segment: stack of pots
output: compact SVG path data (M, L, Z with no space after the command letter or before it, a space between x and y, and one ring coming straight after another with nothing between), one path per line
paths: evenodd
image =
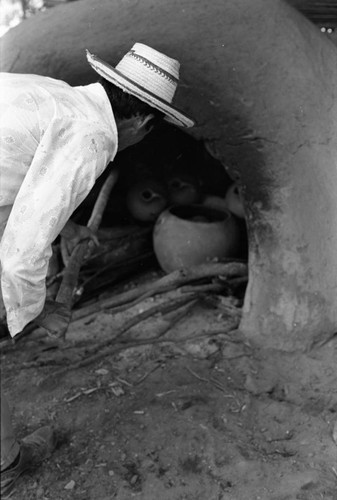
M138 221L155 223L153 234L153 246L158 262L164 271L171 272L177 269L194 266L211 260L235 257L238 251L240 242L240 231L236 217L225 207L229 204L235 205L237 193L233 189L228 192L230 200L220 199L221 203L217 209L212 196L201 205L201 193L197 180L187 174L174 174L164 182L157 179L149 178L134 184L129 191L127 197L127 203L129 211Z

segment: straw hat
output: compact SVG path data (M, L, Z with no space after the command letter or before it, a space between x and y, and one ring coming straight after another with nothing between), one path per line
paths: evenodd
M176 60L169 57L159 52L144 44L139 43L135 43L132 48L121 60L115 68L111 66L87 50L87 58L89 63L96 72L107 80L146 103L162 112L166 115L165 120L179 126L187 127L191 127L195 124L193 120L172 105L173 98L179 81L179 73L180 63Z

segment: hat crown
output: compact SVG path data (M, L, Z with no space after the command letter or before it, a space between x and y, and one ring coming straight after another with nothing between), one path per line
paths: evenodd
M130 79L145 90L149 91L156 95L171 105L179 80L179 75L180 63L176 60L167 56L156 50L146 45L139 43L135 43L131 49L122 59L117 65L115 69L125 77Z
M178 126L191 127L195 125L195 121L171 104L179 81L179 75L180 63L176 60L142 43L135 43L132 48L121 60L116 67L113 67L87 50L87 59L89 63L96 72L105 79L154 108L159 110L164 114L165 120Z

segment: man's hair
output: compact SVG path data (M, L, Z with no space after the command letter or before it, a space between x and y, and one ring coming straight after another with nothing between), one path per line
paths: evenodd
M154 121L161 121L165 115L160 111L154 108L132 95L124 91L112 83L101 77L98 82L104 87L107 94L113 110L114 115L119 119L126 119L138 115L146 116L152 114L154 115Z

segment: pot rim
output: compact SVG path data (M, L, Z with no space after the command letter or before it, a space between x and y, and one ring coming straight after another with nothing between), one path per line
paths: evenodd
M179 205L173 204L165 209L161 214L160 218L166 216L164 215L169 214L179 220L190 223L195 224L202 224L206 225L222 223L226 222L233 217L230 211L226 209L220 210L205 206L201 204ZM179 213L180 211L187 213L186 212L191 214L191 217L197 217L198 215L212 218L213 216L216 220L211 220L203 221L193 220L187 216L181 216ZM195 209L195 214L191 213ZM178 213L178 214L174 212L178 211Z

